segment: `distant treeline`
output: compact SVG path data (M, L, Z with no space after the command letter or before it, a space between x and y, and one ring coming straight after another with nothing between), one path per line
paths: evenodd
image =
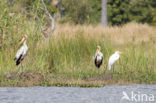
M108 23L111 25L117 25L124 24L131 21L135 21L141 23L143 23L156 24L156 0L107 0L108 19ZM101 12L101 1L103 0L61 0L63 5L65 9L66 15L66 20L71 20L76 23L98 23L100 22Z
M156 25L156 0L107 0L108 21L108 24L111 25L119 25L124 24L128 22L134 21L140 23L146 23L154 25ZM76 24L93 23L98 23L100 22L101 14L101 1L103 0L44 0L46 3L51 13L58 12L60 13L61 17L60 21L63 23L64 22L72 22ZM36 7L33 5L40 5L41 1L42 0L9 0L7 1L12 1L20 3L27 7ZM54 2L54 6L53 4Z

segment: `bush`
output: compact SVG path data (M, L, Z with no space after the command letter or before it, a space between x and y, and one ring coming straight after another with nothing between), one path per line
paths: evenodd
M65 17L65 21L69 21L74 23L77 24L81 24L89 22L89 18L91 14L91 9L89 3L88 5L88 0L61 0L62 4L65 9L65 15L66 13Z

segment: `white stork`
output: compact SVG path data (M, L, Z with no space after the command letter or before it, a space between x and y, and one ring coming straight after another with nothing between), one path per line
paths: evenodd
M108 64L108 68L110 71L116 62L120 57L121 52L117 51L116 50L114 54L110 56Z
M97 46L97 48L94 58L95 65L97 68L101 68L100 67L103 61L103 54L100 52L101 48L100 46Z
M21 61L22 63L22 61L26 55L28 50L27 44L26 44L28 36L26 35L25 35L20 43L20 44L23 43L22 47L18 50L14 59L16 61L16 65L19 65L21 62L21 65L22 65Z

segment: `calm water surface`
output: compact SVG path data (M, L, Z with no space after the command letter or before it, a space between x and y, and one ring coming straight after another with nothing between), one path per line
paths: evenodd
M88 88L68 87L14 87L12 88L8 87L0 88L0 103L156 103L156 85L139 85L123 86L116 85L112 86L106 86L98 88ZM128 97L128 100L127 98L125 95L129 96Z

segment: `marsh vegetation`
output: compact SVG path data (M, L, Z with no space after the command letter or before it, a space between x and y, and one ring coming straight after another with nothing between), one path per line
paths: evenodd
M83 24L83 25L68 23L63 24L57 23L55 29L52 36L49 40L45 40L41 28L46 25L45 21L44 14L39 15L40 21L36 20L36 14L40 11L32 8L29 15L25 12L19 10L20 5L14 5L13 7L9 7L4 1L0 1L0 68L0 86L33 86L37 85L48 86L52 85L63 86L99 86L109 84L122 84L141 83L145 83L152 84L156 83L156 27L145 24L141 24L133 22L120 26L113 26L103 27L99 25L95 24ZM19 42L26 33L28 35L28 39L27 43L29 50L27 55L23 62L23 69L19 66L15 66L15 61L13 60L17 51L21 45L19 45ZM114 71L108 71L107 67L109 56L113 54L117 49L123 53L120 58L118 62L115 64ZM101 45L101 51L104 56L103 65L98 69L95 67L93 57L95 53L97 45ZM36 8L41 6L40 5L36 6Z
M80 25L58 24L54 33L53 37L48 41L44 40L41 33L33 30L33 24L30 22L31 28L27 33L29 38L27 44L29 48L28 54L23 62L24 67L21 71L21 67L16 67L15 63L13 59L17 50L19 47L18 42L22 37L23 31L18 30L17 34L12 34L12 38L5 38L7 39L11 39L10 42L5 42L6 46L1 48L0 54L0 59L1 67L0 65L1 81L1 87L7 83L9 85L22 85L18 82L23 82L26 78L22 79L17 76L12 79L4 77L9 74L15 72L23 73L27 73L31 72L40 74L42 78L36 85L56 85L54 84L63 85L82 85L84 84L90 86L94 85L95 86L116 83L122 84L126 83L155 83L156 78L155 74L156 62L156 48L155 43L156 37L155 35L156 31L155 27L152 27L145 24L140 24L130 23L121 27L116 27L118 26L104 28L100 26L86 25ZM116 64L114 68L114 72L112 76L108 78L104 77L113 72L108 70L107 66L109 57L115 50L119 50L123 52L119 60ZM95 53L97 45L101 45L101 50L104 55L104 61L100 69L97 69L94 64L93 56ZM29 25L28 21L26 25ZM32 78L38 78L38 76ZM29 74L27 77L29 78Z

